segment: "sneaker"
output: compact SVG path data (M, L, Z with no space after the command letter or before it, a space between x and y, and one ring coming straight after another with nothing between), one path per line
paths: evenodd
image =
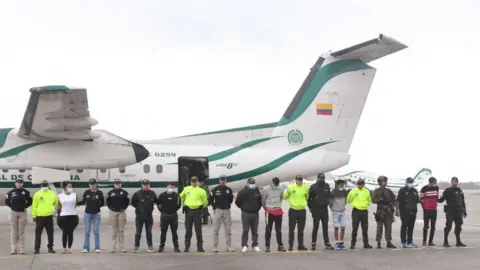
M461 242L457 242L456 245L456 247L466 247L466 245L465 244Z
M402 248L406 248L406 242L401 242L401 246Z
M69 254L73 253L71 251L71 248L67 248L67 253Z
M325 249L328 250L334 250L334 248L330 243L326 243L325 245Z
M335 242L335 250L341 250L341 245L338 241L336 244Z
M115 253L115 249L111 249L110 252L111 253Z
M345 247L345 246L344 242L340 242L340 244L341 250L347 249Z
M62 250L62 254L66 254L67 252L66 248L63 248Z
M413 243L408 243L406 246L406 247L411 248L417 248L417 245Z
M433 242L429 242L428 245L429 246L433 247L436 246Z
M283 246L279 246L277 250L279 252L286 252L286 250Z
M148 247L147 251L151 253L156 251L154 250L153 246L149 246L151 247Z
M100 253L102 251L100 249L96 249L95 252L96 253Z
M229 246L226 248L226 252L235 252L235 249Z
M160 253L164 252L164 247L162 246L160 246L158 250L159 254Z
M243 254L244 253L248 251L248 247L246 246L245 245L242 249Z
M218 253L218 248L213 248L213 252L216 253Z
M18 253L16 251L12 251L11 250L10 255L14 255Z
M137 246L135 246L132 251L133 253L137 253L139 251L139 247Z
M126 253L127 252L126 249L122 248L121 251L122 253Z
M84 253L88 253L88 250L87 249L83 249L82 253L83 252Z
M252 249L256 252L261 252L261 249L257 246Z
M265 251L265 252L269 253L270 251L270 247L266 246Z
M56 253L55 250L51 249L48 249L48 253Z
M35 249L34 252L34 254L39 254L39 252L40 254L39 249Z
M396 246L391 243L392 242L387 242L387 248L392 249L396 249Z
M424 242L422 242L422 246L425 247L427 246L427 244L424 240Z

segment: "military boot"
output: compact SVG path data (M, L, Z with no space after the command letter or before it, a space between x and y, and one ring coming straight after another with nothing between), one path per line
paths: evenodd
M458 233L456 233L456 247L466 247L466 246L465 244L461 242L460 238L460 234Z
M394 249L398 248L394 245L393 244L393 243L389 241L388 243L387 241L387 246L386 247L390 249Z
M381 248L381 243L379 240L377 243L377 249L381 249L382 247Z

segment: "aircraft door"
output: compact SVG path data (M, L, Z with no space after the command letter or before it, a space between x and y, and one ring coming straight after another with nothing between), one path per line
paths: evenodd
M179 193L181 193L184 187L190 185L190 172L187 166L180 166L179 169L179 185L178 189Z
M99 181L109 181L110 177L110 169L99 169L95 172L97 172L97 175L96 180Z

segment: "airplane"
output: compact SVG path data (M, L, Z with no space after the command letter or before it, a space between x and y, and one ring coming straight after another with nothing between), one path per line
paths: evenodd
M63 87L52 87L34 88L21 129L6 129L1 137L0 169L3 173L0 178L0 193L12 188L14 179L24 178L24 188L36 188L31 182L31 166L70 170L73 188L80 192L88 187L88 178L95 178L100 188L111 188L114 179L121 179L126 190L139 190L141 179L150 179L153 190L162 191L169 181L177 183L179 191L189 184L190 177L194 175L205 180L210 187L217 185L221 174L227 174L227 183L235 192L244 187L248 178L253 177L259 186L270 185L272 177L279 176L282 182L292 179L298 174L312 175L337 169L348 164L350 159L349 150L376 72L368 63L407 48L407 46L387 36L381 34L376 38L335 52L329 51L319 57L287 109L278 122L203 133L159 140L130 142L106 131L93 131L89 129L94 123L86 109L86 90ZM64 118L77 115L82 108L83 121L69 121ZM31 114L40 111L54 116L35 119ZM134 148L133 155L124 154L126 145ZM33 142L31 137L48 137L52 139ZM148 158L142 158L148 151ZM11 169L21 169L17 173ZM47 120L59 125L49 124ZM77 140L65 140L73 137ZM74 128L85 128L78 131Z
M365 180L365 187L369 189L369 190L373 190L379 187L377 180L380 174L373 173L364 171L353 171L345 174L337 175L332 174L333 179L342 179L346 180L348 187L354 187L356 183L360 178ZM412 177L414 180L414 188L419 191L424 186L428 184L428 180L432 175L432 170L428 168L422 168ZM386 175L388 178L388 183L387 187L391 189L394 192L398 192L400 188L404 187L406 183L406 178L391 178Z

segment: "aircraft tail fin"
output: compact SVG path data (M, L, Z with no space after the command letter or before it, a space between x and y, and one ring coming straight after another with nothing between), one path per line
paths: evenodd
M289 106L273 131L272 136L286 137L286 140L277 140L274 146L291 145L309 145L323 143L327 144L326 149L348 153L376 72L374 68L366 64L372 61L391 54L406 48L407 46L387 36L381 35L377 38L334 52L328 52L318 58Z
M431 169L427 168L422 168L417 172L413 178L414 179L414 183L419 184L416 186L420 189L429 183L429 178L432 177L432 173Z

